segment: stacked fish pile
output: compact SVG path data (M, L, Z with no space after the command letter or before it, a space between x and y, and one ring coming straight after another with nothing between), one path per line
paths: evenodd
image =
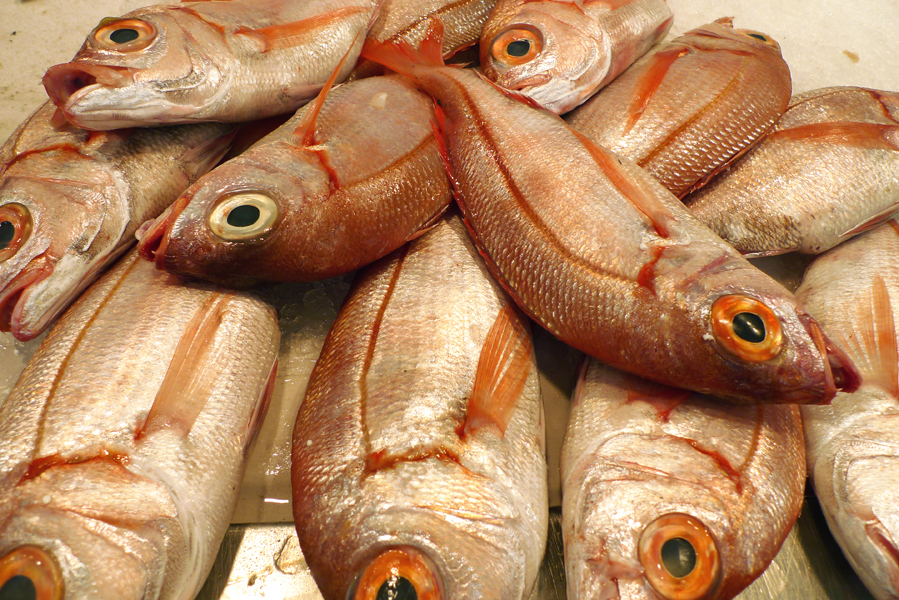
M44 82L51 99L3 145L0 220L0 325L24 340L36 336L73 301L0 409L0 597L192 597L203 580L234 504L245 457L272 393L277 332L265 300L237 289L264 282L316 280L375 264L360 273L322 351L297 420L293 452L294 515L303 550L325 598L527 598L545 547L547 505L543 418L528 318L602 363L584 363L562 463L569 597L732 598L765 569L797 517L805 472L799 405L895 390L896 340L887 275L875 277L870 311L859 313L860 334L830 316L826 292L807 289L823 329L794 296L739 255L825 250L890 218L896 207L898 127L895 95L853 87L790 97L789 73L775 40L720 19L650 51L670 27L671 13L661 0L580 4L499 2L488 17L485 5L415 13L395 3L330 6L323 2L246 4L235 0L147 8L97 26L74 61L49 69ZM835 466L842 451L822 439L808 458L837 496L827 517L848 522L837 536L877 597L896 595L888 576L896 550L882 501L860 525L838 502L848 492L863 500L869 485ZM763 206L785 180L813 198L831 198L792 221ZM482 71L444 66L444 57L478 41ZM863 202L843 195L847 170L821 166L848 163L869 183ZM224 125L291 111L314 96L314 100L270 134L263 125ZM136 232L140 254L164 274L130 254L81 296L102 270L125 252ZM811 143L834 154L804 167L798 162ZM148 344L134 356L130 337L116 333L121 325ZM698 73L705 87L684 94L682 81ZM253 147L210 172L229 148ZM39 201L47 196L72 198L72 206ZM771 165L796 165L794 173L769 172Z

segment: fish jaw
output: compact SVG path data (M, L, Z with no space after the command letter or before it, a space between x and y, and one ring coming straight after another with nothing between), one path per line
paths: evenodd
M69 298L53 303L57 305L56 311L47 311L39 305L36 308L31 300L34 293L51 276L54 270L54 263L45 253L38 256L33 260L9 283L0 292L0 331L10 332L21 341L31 340L44 330L49 322L56 318Z

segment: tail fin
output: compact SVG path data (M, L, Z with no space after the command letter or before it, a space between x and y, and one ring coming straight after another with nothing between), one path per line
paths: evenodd
M410 75L415 67L419 65L436 66L444 66L442 51L442 44L444 29L442 22L433 18L430 22L425 38L421 42L417 51L408 43L403 41L388 43L367 39L362 50L361 56L385 66L403 75Z

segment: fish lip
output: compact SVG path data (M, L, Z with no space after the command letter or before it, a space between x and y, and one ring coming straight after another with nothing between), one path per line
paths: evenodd
M24 328L21 319L25 304L30 296L31 287L50 276L54 270L54 265L42 254L32 259L18 275L7 284L0 294L0 332L11 332L14 337L21 341L29 341L35 338L43 330L40 326L33 332Z
M165 271L165 258L171 232L175 222L189 202L189 199L182 197L168 208L148 226L141 226L142 234L137 246L138 253L143 259L154 263L157 270Z
M43 78L42 82L49 97L54 104L68 113L72 106L91 92L100 88L122 88L134 83L135 70L127 67L118 67L81 63L70 62L52 66L48 69Z
M824 359L825 379L825 394L820 403L827 404L836 394L837 390L849 393L856 391L862 382L860 374L849 356L832 341L824 332L816 321L810 316L806 314L799 314L799 319L808 332Z

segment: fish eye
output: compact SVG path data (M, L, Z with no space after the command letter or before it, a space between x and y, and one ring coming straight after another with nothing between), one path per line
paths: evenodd
M210 214L208 221L211 230L218 237L228 241L247 241L260 239L273 229L279 217L279 211L277 203L271 197L258 193L246 192L224 197L215 204Z
M769 40L766 36L756 33L748 33L747 35L750 37L757 39L761 41L766 42Z
M151 23L137 19L121 19L109 18L102 21L92 34L93 42L103 48L124 52L141 50L149 46L157 38L157 28Z
M531 61L539 55L543 48L543 42L542 37L538 31L522 25L516 25L497 35L491 44L490 51L494 60L504 66L510 67L525 64Z
M16 203L8 203L0 207L0 264L14 256L29 238L32 230L32 222L30 211L23 205Z
M761 362L773 358L779 354L783 345L783 335L780 321L769 307L755 299L740 295L727 295L719 298L713 303L711 311L712 331L717 342L728 352L750 362Z
M64 593L64 586L61 571L55 559L41 548L34 546L22 546L11 551L0 559L0 600L62 600Z
M646 527L641 535L638 546L639 558L644 568L647 581L659 595L668 600L698 600L706 596L718 582L720 575L719 554L714 540L702 522L690 515L679 513L671 513L657 518Z
M383 552L368 565L358 581L355 592L350 597L354 600L442 600L442 595L440 591L435 569L429 560L420 552L411 548L393 548Z

